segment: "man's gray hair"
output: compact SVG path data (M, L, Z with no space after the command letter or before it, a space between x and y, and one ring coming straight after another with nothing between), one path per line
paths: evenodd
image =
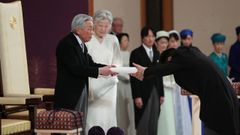
M78 27L82 28L84 25L86 21L92 21L93 20L91 16L84 14L79 14L75 16L72 21L71 26L71 30L72 32L76 30L77 26Z
M110 23L111 24L112 24L113 18L112 13L110 11L106 10L99 10L97 11L96 11L93 17L94 22L95 22L107 19Z
M123 23L123 19L119 17L114 17L113 20L113 22L117 21L121 21L122 25Z

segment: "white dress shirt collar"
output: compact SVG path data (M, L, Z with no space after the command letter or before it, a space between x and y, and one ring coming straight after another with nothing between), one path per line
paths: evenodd
M148 54L149 51L152 51L152 47L150 48L144 44L142 44L142 45Z
M77 40L80 45L83 43L81 39L80 40L79 36L74 33L73 33Z

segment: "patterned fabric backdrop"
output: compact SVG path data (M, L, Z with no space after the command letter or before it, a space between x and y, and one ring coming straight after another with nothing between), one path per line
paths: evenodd
M71 1L65 0L22 0L23 13L24 19L24 25L26 45L27 53L28 67L29 75L30 87L34 88L37 87L49 87L53 88L55 86L56 74L56 68L55 51L57 44L62 37L66 35L70 32L70 26L73 16L79 13L83 13L88 14L88 0L69 0ZM11 2L15 0L0 0L0 2Z

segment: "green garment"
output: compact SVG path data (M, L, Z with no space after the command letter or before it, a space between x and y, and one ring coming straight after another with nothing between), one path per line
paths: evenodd
M220 55L218 55L214 52L212 52L209 56L210 59L213 60L214 63L219 67L221 71L223 71L226 76L228 76L228 70L227 72L228 66L228 58L226 54L224 53L223 53Z

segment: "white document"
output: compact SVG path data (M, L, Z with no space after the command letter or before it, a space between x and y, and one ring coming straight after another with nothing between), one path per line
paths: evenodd
M114 68L110 68L112 72L120 73L123 74L127 74L136 73L137 71L136 67L112 67Z

